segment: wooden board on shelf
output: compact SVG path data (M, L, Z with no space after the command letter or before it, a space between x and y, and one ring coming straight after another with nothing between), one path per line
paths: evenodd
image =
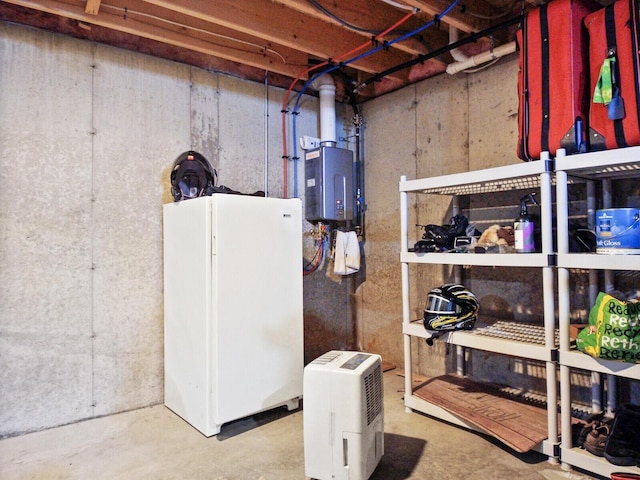
M445 375L428 380L414 389L415 395L444 409L489 433L516 451L522 453L530 450L547 438L547 413L545 409L515 400L503 394L496 388L453 375Z

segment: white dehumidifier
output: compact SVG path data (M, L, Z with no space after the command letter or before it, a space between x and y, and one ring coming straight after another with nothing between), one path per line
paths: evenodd
M320 480L367 480L376 468L384 452L384 418L382 364L380 355L347 351L330 351L314 360L304 368L303 387L303 411L305 476Z

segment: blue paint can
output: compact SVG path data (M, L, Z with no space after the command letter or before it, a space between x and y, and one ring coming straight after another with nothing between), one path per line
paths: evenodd
M640 254L640 209L636 208L614 208L610 209L596 210L596 252L604 254Z

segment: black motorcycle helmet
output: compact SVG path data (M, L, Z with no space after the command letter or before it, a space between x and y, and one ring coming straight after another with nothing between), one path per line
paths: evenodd
M469 329L473 328L479 308L479 303L476 296L464 286L459 284L446 284L432 290L428 293L424 313L424 326L426 330L443 331Z
M171 183L171 192L175 202L187 199L196 198L205 195L211 195L216 182L217 173L211 166L207 159L200 153L193 151L187 151L178 156L173 165L170 177Z

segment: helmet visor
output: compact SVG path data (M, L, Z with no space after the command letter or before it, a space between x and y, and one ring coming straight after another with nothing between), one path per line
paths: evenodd
M425 312L431 313L450 314L455 314L460 310L454 302L447 298L435 294L431 294L427 296Z
M200 193L204 187L203 180L199 174L193 170L186 170L180 177L178 180L178 186L182 194L182 199L189 199L199 197Z

